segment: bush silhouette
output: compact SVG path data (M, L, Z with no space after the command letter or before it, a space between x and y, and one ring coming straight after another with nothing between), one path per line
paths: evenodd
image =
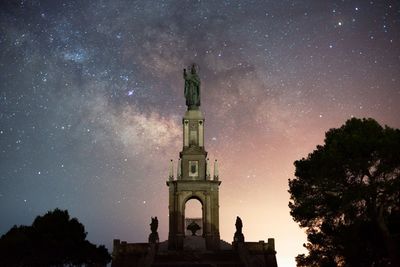
M86 233L83 225L75 218L70 218L67 210L54 209L54 211L50 211L43 216L37 216L32 225L33 226L14 226L4 235L0 239L0 266L62 266L66 265L73 266L80 266L85 263L88 266L105 266L111 259L110 255L104 246L97 246L86 240Z

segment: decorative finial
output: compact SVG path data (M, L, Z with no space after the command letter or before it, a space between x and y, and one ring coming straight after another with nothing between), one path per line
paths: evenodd
M210 180L211 176L210 178L210 163L209 158L207 158L206 165L206 180Z
M178 180L181 179L181 159L178 160L177 173L177 178Z
M196 236L196 232L202 228L194 221L192 221L192 223L187 226L187 230L188 230L192 232L192 236Z
M169 178L170 181L174 180L174 170L173 165L173 161L171 158L170 163Z
M219 176L218 165L217 159L215 159L214 164L214 180L217 181L219 180Z

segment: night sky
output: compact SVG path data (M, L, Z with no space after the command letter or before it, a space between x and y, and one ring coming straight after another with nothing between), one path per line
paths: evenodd
M84 224L90 241L112 248L112 239L117 238L131 242L146 242L150 231L150 216L158 216L160 239L165 240L168 234L168 165L170 159L177 160L182 146L181 120L186 108L183 93L184 83L181 70L194 62L198 63L201 82L201 108L205 117L205 145L211 161L217 158L220 163L220 230L222 239L232 242L236 215L242 217L246 241L265 240L269 237L275 237L278 265L294 266L294 256L304 252L305 233L292 219L289 213L288 179L294 176L293 162L305 156L324 140L324 134L329 128L338 127L351 117L372 117L383 125L400 128L400 7L397 1L277 1L77 1L23 1L1 1L0 8L0 235L16 224L30 225L35 217L57 207L67 210Z

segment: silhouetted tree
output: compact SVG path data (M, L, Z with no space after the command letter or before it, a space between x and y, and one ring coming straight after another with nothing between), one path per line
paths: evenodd
M68 212L57 209L53 211L49 212L43 216L38 216L33 222L32 226L15 226L0 238L0 266L80 266L84 264L88 266L104 266L112 259L104 246L97 246L86 240L86 233L83 225L75 218L70 219Z
M328 130L325 137L325 144L316 148L308 157L295 162L296 171L294 179L289 180L289 191L291 198L289 205L293 219L306 229L308 242L305 246L309 252L308 256L303 254L296 257L297 266L399 266L400 224L400 130L387 127L383 128L373 119L353 119L347 121L341 128Z

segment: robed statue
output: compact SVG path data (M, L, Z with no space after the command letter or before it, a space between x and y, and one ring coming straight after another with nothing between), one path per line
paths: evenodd
M159 241L159 236L157 231L158 227L158 221L157 217L153 218L152 216L151 219L151 224L150 222L151 234L149 236L149 243L158 243Z
M186 105L188 106L188 110L194 109L198 109L200 105L200 79L197 73L195 64L192 64L190 71L190 73L186 73L188 72L184 68L183 75L185 82L184 93L186 101Z
M244 241L244 236L242 232L243 224L241 218L238 216L237 216L235 224L236 227L236 231L234 235L234 241L233 243L235 248L237 248L237 244L239 243L243 243Z
M153 218L152 216L150 226L152 234L153 233L157 232L158 226L158 221L157 217Z
M242 233L243 224L241 218L238 216L237 216L235 224L237 234L238 233Z

